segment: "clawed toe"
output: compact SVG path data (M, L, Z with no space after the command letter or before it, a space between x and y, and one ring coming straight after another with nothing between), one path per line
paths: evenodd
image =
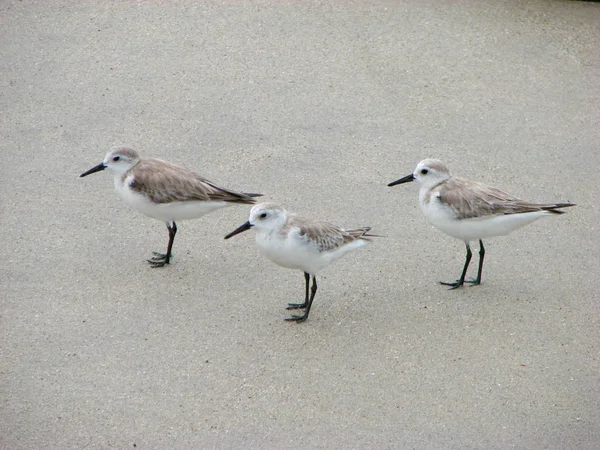
M291 310L295 309L299 309L306 308L308 304L304 303L300 304L301 303L288 303L288 305L286 309Z
M471 279L469 280L457 280L454 282L438 282L442 285L446 286L450 286L449 290L453 290L461 286L465 283L469 283L471 286L476 286L481 284L481 281L478 279Z
M442 285L446 286L450 286L449 290L453 290L463 285L464 281L458 280L454 282L438 282Z
M306 315L301 316L297 315L292 315L291 317L284 319L287 321L295 321L296 323L300 323L305 321L307 317Z
M168 264L165 260L161 261L155 260L147 260L151 267L154 268L163 267L167 264Z
M147 260L151 266L151 267L155 268L160 267L164 267L165 265L170 263L170 257L169 255L156 252L152 252L155 256L150 259Z

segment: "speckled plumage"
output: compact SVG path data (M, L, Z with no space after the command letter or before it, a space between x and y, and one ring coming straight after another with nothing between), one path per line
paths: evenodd
M304 271L306 283L306 293L305 302L301 304L290 304L288 309L307 308L304 315L294 315L287 320L301 322L307 319L316 291L316 275L330 264L349 252L365 245L376 235L369 234L370 227L348 230L339 227L328 222L305 219L274 204L268 203L263 203L254 206L251 210L249 220L225 237L227 239L250 228L254 228L256 232L256 243L260 250L273 262L283 267ZM309 276L313 276L313 287L309 297Z
M366 227L350 230L345 230L331 223L322 221L311 221L293 214L288 217L286 225L282 230L283 235L287 234L293 228L297 228L299 236L305 238L307 242L317 247L320 252L331 251L353 242L357 239L370 240L367 234L372 228Z

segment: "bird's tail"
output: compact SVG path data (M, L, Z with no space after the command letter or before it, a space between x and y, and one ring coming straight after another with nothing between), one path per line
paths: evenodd
M374 234L370 234L371 227L363 227L361 228L351 230L347 230L347 232L355 238L358 238L369 241L372 240L369 238L378 237L384 237L379 235Z
M550 205L544 205L540 207L541 209L550 212L548 213L559 214L563 214L566 212L559 209L562 208L577 206L573 203L564 202L566 203L558 203Z
M248 193L240 193L231 191L231 193L236 197L226 200L231 203L244 204L252 205L256 203L254 199L255 197L259 197L263 195L264 194Z

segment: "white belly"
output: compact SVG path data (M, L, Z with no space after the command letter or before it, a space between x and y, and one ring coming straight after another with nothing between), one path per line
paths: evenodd
M487 216L481 218L463 219L457 219L451 209L433 201L427 205L422 205L422 209L427 219L431 224L445 233L451 236L464 241L469 241L498 236L506 235L519 228L531 223L548 214L544 211L518 214Z
M297 269L315 275L325 268L331 263L350 251L357 248L365 245L367 241L358 239L351 243L332 251L319 251L318 248L308 243L305 239L299 238L292 232L285 238L274 233L271 235L264 233L256 233L256 242L261 251L272 261L280 266L292 269Z
M119 178L115 178L115 187L120 196L132 207L143 214L152 218L166 222L195 219L221 208L233 205L227 202L195 201L163 203L154 203L146 196L130 189L127 183L121 183Z

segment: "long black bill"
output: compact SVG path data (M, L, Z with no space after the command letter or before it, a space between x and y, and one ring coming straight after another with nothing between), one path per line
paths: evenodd
M224 239L228 239L234 236L235 235L245 231L251 228L252 226L248 220L247 222L242 225L230 233L225 236Z
M97 165L85 172L80 175L80 177L84 177L93 173L104 170L106 167L103 162Z
M387 185L389 187L404 183L414 181L415 179L413 174L411 174L392 182Z

